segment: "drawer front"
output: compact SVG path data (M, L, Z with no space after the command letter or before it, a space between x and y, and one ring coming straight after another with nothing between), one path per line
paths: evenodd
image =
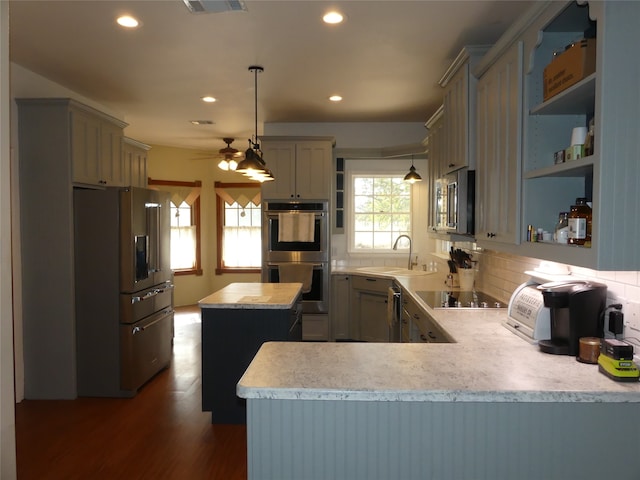
M423 315L422 317L414 318L413 321L419 331L419 335L420 341L432 343L449 343L449 340L445 333L430 319Z
M405 299L403 302L403 322L409 324L409 332L410 341L415 342L440 343L450 343L449 338L429 315L424 312L413 302Z
M135 324L124 324L120 325L121 350L121 390L135 391L159 371L170 364L172 349L173 325L174 312L170 309L165 310Z
M375 292L380 292L386 296L389 287L391 287L393 283L392 280L381 278L376 277L360 276L355 275L351 277L352 285L353 289L370 291Z

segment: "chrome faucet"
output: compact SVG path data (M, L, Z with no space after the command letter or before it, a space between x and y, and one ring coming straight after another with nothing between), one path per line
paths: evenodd
M393 250L397 250L398 241L403 237L408 239L409 243L409 251L408 266L408 270L412 270L414 265L411 260L412 256L412 242L410 236L406 235L407 234L403 234L399 236L398 236L392 248Z

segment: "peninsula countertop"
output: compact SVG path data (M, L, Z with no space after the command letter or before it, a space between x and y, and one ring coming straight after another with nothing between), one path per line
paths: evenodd
M615 382L599 372L597 365L580 363L570 356L545 354L501 325L507 319L507 309L493 310L432 309L414 292L435 286L435 276L396 277L406 293L440 325L455 342L447 344L330 342L324 343L265 343L237 385L237 394L243 398L331 400L481 402L640 402L640 383Z
M201 308L253 309L288 309L292 308L301 292L302 287L302 283L232 283L197 302Z

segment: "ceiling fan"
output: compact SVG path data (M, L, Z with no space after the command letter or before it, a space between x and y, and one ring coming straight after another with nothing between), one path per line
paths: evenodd
M231 142L232 144L235 139L226 137L222 139L227 145L226 147L219 150L219 154L223 157L218 164L218 167L223 170L235 170L237 166L238 162L236 160L244 154L231 146Z
M198 159L210 159L219 160L218 167L223 170L235 170L238 163L243 157L244 153L230 146L236 139L227 137L222 139L226 143L226 147L220 149L217 154Z

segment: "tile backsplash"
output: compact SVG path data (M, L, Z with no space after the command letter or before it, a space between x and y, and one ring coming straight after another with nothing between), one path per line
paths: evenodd
M622 304L625 317L625 324L624 339L635 345L636 356L640 350L640 319L636 317L640 312L640 305L637 314L628 302L640 302L640 271L598 271L570 265L552 264L560 268L566 267L576 279L582 279L596 281L607 285L607 305L618 303ZM542 262L538 259L513 255L487 250L480 251L476 250L472 253L478 261L478 267L477 285L484 291L504 301L508 301L513 291L521 284L531 278L523 272L533 270ZM605 319L605 330L607 324Z

